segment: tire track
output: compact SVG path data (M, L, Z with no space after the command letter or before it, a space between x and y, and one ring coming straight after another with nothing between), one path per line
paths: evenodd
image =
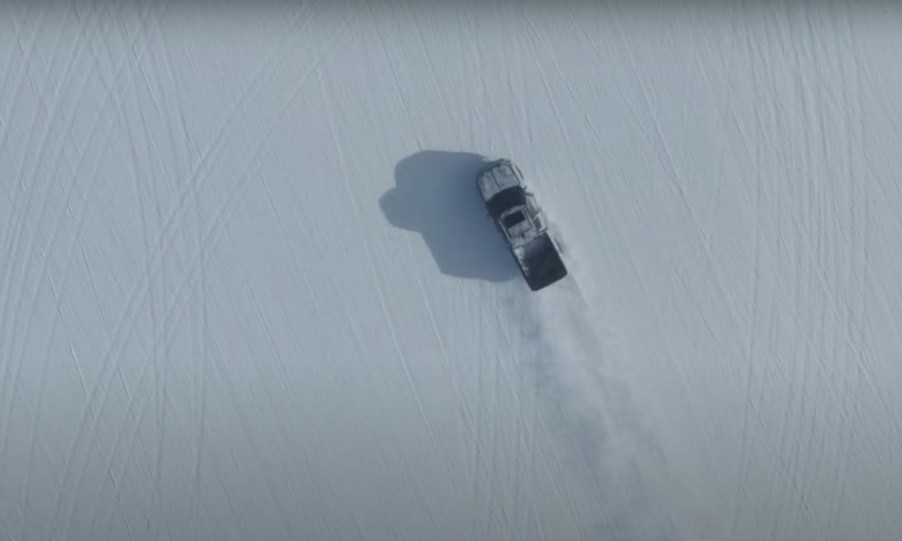
M428 50L420 24L413 24L415 33L416 31L418 43L423 54L427 61L429 68L429 76L431 85L437 98L444 102L444 97L442 93L441 88L436 77L436 64ZM453 116L450 109L446 109L447 117L447 121L451 123L455 123L459 120Z
M74 230L74 236L68 253L64 258L65 262L62 273L62 281L58 290L53 285L52 277L48 276L56 303L56 309L47 340L48 347L45 353L43 363L49 363L50 346L53 342L57 323L65 318L61 309L62 293L66 291L66 285L69 281L71 264L75 260L74 255L75 250L79 243L83 230L84 219L87 215L87 208L89 207L93 192L93 188L99 173L95 171L90 185L86 191L82 208L78 215L77 221ZM79 374L82 389L87 397L87 388L85 378L76 354L70 345L70 352L75 362L75 366ZM103 153L98 161L102 161ZM93 276L91 279L93 289Z
M415 116L412 112L402 91L403 87L397 74L394 64L391 59L385 40L381 32L376 32L384 56L388 65L388 69L393 81L399 104L407 117L410 125L414 127L418 125L414 120ZM422 140L418 133L413 133L417 149L421 151L423 149ZM369 13L372 18L376 20L375 12L370 8Z
M9 76L12 71L13 62L16 57L16 50L23 56L26 56L22 45L23 31L22 26L16 20L16 16L13 12L11 3L7 1L6 6L9 17L9 22L12 27L14 35L11 41L15 44L10 47L10 51L8 59L4 65L6 68L4 71L2 83L0 83L0 96L6 96L9 82ZM12 109L12 104L6 114L0 117L0 137L5 143L6 131L8 128L8 123ZM10 200L14 195L10 193ZM27 64L22 65L24 70ZM5 148L1 144L0 148ZM38 31L36 29L36 36Z
M15 220L18 224L14 238L12 247L8 247L7 252L17 252L21 236L21 234L25 220L14 218L15 213L11 216L11 220ZM8 295L9 283L13 271L10 269L10 273L6 275L5 294L3 295L4 303L2 307L3 317L4 321L7 318L9 305L6 303L10 295ZM34 179L37 175L37 169L36 169L28 189L26 203L19 208L26 209L21 212L26 212L31 206L31 200L35 190L31 189L37 181ZM43 222L43 216L46 212L49 202L48 195L53 184L52 179L48 185L44 199L44 203L39 213L38 223ZM22 279L23 285L17 288L15 288L23 292L17 298L17 307L15 311L17 314L21 308L22 296L24 293L24 283L27 278L27 273L23 270L23 275ZM67 81L72 65L75 63L73 59L81 57L73 52L67 65L64 75L62 79ZM20 188L22 183L25 164L27 160L23 157L20 164L19 174L16 176L19 178ZM47 134L45 134L36 162L40 160L45 150L45 144L48 138ZM56 171L59 162L59 158L62 152L62 144L59 151L56 154L52 171ZM35 242L30 243L31 248L23 261L27 262L31 260L34 249ZM43 98L47 84L39 96L39 103ZM14 339L6 341L8 347L12 348ZM61 36L56 45L57 53L61 42ZM1 323L0 328L4 328L6 323ZM8 350L4 356L8 357L10 353ZM54 110L59 102L54 102ZM37 107L35 114L37 117L37 111L41 108ZM28 136L33 138L33 132ZM75 51L78 51L78 46ZM48 128L48 134L50 131ZM22 265L28 265L26 263Z
M740 335L739 331L742 327L738 311L734 305L734 300L727 295L722 274L722 270L716 263L716 259L711 248L711 242L707 233L700 222L679 179L681 177L674 158L656 116L645 84L639 81L640 94L646 107L651 114L653 129L651 138L660 151L655 154L666 156L666 161L661 159L661 164L668 172L667 177L684 206L699 236L703 248L707 256L706 262L714 278L718 292L725 302L735 328L733 336ZM632 58L632 65L638 66L636 60Z
M226 394L232 403L240 429L248 445L252 449L255 456L261 456L260 446L252 435L250 420L246 416L245 411L239 407L235 400L238 392L226 368L216 361L211 362L225 383L228 391ZM264 483L275 506L283 529L289 535L289 539L299 539L292 523L288 517L288 513L276 495L275 483L265 466L261 466L260 470Z
M273 476L267 471L265 461L261 460L257 462L271 498L274 504L284 529L289 534L291 539L299 539L289 517L289 512L285 508L277 494L276 485L272 480ZM228 396L239 415L239 424L249 445L253 448L255 456L261 456L260 448L254 443L258 440L252 436L250 428L252 424L240 413L245 410L239 407L234 398L238 395L231 378L227 374L227 369L216 363L229 390ZM262 329L273 355L279 360L278 349L274 340L265 323L263 313L253 292L246 274L241 268L243 278ZM195 281L199 278L199 272L191 271ZM197 269L203 268L205 263L201 262ZM173 323L173 328L178 329L177 325ZM194 290L193 284L189 289ZM245 189L250 183L245 184Z
M426 429L431 442L436 449L440 449L432 427L426 415L421 396L412 376L408 362L402 348L393 321L388 310L386 296L369 248L364 242L363 249L367 263L378 297L380 309L391 338L397 358L402 368L414 398L420 418ZM352 206L354 219L358 222L359 229L364 230L360 217L360 209L350 185L347 160L337 134L337 125L335 121L331 103L331 99L325 86L321 86L321 94L324 100L326 113L328 117L331 137L340 162L342 183L348 202ZM322 81L321 73L318 78Z
M899 433L897 417L888 407L882 396L874 389L864 368L866 359L870 358L867 338L868 288L870 284L868 258L869 229L871 210L869 191L863 187L863 183L854 181L854 145L859 149L859 162L869 163L864 149L865 127L864 87L862 72L862 61L851 19L852 13L846 6L846 46L851 52L855 66L855 88L857 109L853 116L858 119L857 132L852 126L852 114L847 107L843 109L846 115L846 128L843 132L847 139L847 151L852 192L849 197L853 232L851 243L857 257L848 257L850 278L856 282L857 311L849 308L849 318L846 333L857 336L852 351L859 358L857 365L849 369L855 369L856 378L854 394L854 419L860 419L859 407L861 402L858 397L862 383L867 386L869 391L884 405L884 412L898 443ZM826 531L833 532L839 504L843 500L857 423L848 422L848 431L841 437L838 452L844 457L839 465L834 465L834 491L830 499ZM863 206L862 218L856 218L858 206ZM880 188L880 184L868 166L867 170ZM848 404L845 404L844 413L848 419ZM835 18L832 25L839 26ZM860 239L853 233L859 231ZM855 201L864 201L855 206ZM841 60L840 69L844 68ZM843 96L848 99L847 92Z
M40 264L40 268L37 274L38 278L34 293L29 304L31 308L25 319L25 335L19 355L12 355L15 350L12 337L7 342L8 351L1 357L16 358L6 363L3 378L3 385L4 393L1 395L5 404L2 413L3 434L0 438L2 445L0 449L0 470L4 464L9 441L8 431L15 404L13 391L6 391L8 382L15 387L21 376L25 351L28 343L28 339L33 329L32 322L35 312L36 303L40 293L40 284L47 269L47 264L61 226L64 211L69 205L69 200L74 189L76 182L74 176L66 188L63 210L59 212L52 228L51 239ZM25 291L17 297L14 313L20 313ZM49 197L45 197L38 222L42 221L49 203ZM25 260L29 262L32 258L36 243L32 243ZM3 315L5 320L8 312L6 302L7 295L4 295ZM28 276L23 271L23 283ZM0 329L5 328L5 323L1 323ZM72 257L71 249L67 261ZM95 173L92 182L97 178Z
M845 270L845 279L852 281L858 276L856 257L858 253L854 246L861 246L861 239L858 238L861 225L856 217L859 195L855 187L859 185L853 164L855 155L854 143L863 137L862 132L856 132L852 122L850 108L854 105L850 102L849 81L844 58L838 57L835 67L838 71L838 76L843 82L841 89L842 106L839 111L843 116L843 133L845 157L849 183L847 187L850 192L846 195L849 211L849 222L843 229L849 232L850 249L852 253L845 253L843 260L849 265ZM847 466L855 433L856 424L851 418L849 400L854 400L854 409L857 416L862 379L861 364L857 364L858 370L844 362L841 376L840 393L837 397L842 404L840 415L840 423L836 430L839 442L836 451L845 455L844 461ZM849 353L862 363L865 354L860 334L857 338L854 329L860 311L850 304L845 307L843 320L837 320L837 326L844 321L844 332L848 338ZM839 100L823 84L818 86L821 109L820 119L828 112L819 93L824 90L835 103ZM837 38L842 35L835 19L835 12L830 11L834 16L830 19L831 34ZM833 213L838 214L836 206L837 193L831 193L834 206ZM831 509L830 524L835 518L836 509ZM853 113L858 117L865 112L860 108ZM843 51L837 42L835 51L841 55ZM829 239L831 246L838 244L834 239ZM834 333L834 346L839 340ZM846 36L848 48L853 47ZM859 93L857 103L861 105L861 97ZM834 290L841 284L834 283ZM839 278L837 283L846 281ZM838 348L834 347L833 351L837 352ZM821 48L826 45L820 42ZM825 148L828 142L824 141ZM860 301L855 304L860 306Z
M797 523L785 524L786 519L796 517L798 512L795 506L804 500L797 467L793 460L798 454L790 446L797 447L800 440L793 426L801 422L805 405L802 395L809 383L811 357L817 354L815 336L818 330L814 325L803 328L806 322L798 322L795 333L805 336L809 346L792 356L790 369L796 372L784 374L788 396L785 403L778 406L782 414L775 429L779 433L775 453L783 466L785 473L780 478L777 513L774 517L773 531L794 529ZM823 127L818 121L820 117L817 110L820 103L810 96L802 79L798 76L794 81L792 98L802 117L801 152L779 152L776 166L783 170L791 170L795 164L794 155L799 153L803 158L798 166L803 179L808 179L816 159L812 152L813 144L818 141L825 145ZM810 245L811 235L808 221L815 221L814 231L820 230L820 209L813 197L810 182L802 182L800 194L791 194L789 201L803 201L804 205L800 212L804 226L794 229L794 239L798 245ZM806 265L800 256L793 266L792 280L794 297L792 301L794 306L802 307L811 294L805 288L811 283L810 266L816 266L820 255L819 245L817 251L811 254L810 265ZM771 21L769 27L774 27L782 52L788 50L796 73L801 72L801 45L787 36L781 21ZM774 95L778 94L777 75L772 71L768 74ZM774 112L777 133L782 134L785 128ZM763 57L773 59L773 51L765 49ZM826 324L822 317L820 334ZM812 124L820 128L813 134ZM781 13L791 19L791 13ZM835 322L841 321L837 313Z
M200 284L197 289L200 297L195 304L198 313L195 320L195 330L194 335L198 337L199 345L193 355L192 386L194 393L193 413L196 427L192 441L193 447L193 461L189 508L188 512L191 522L191 539L197 541L200 527L201 477L206 436L207 412L207 381L209 377L209 355L208 282L206 272L207 251L204 245L204 235L202 207L200 195L195 184L193 191L196 224L195 239L201 263L199 264ZM190 172L192 154L198 156L198 151L191 138L185 114L182 89L176 76L171 53L162 20L158 16L155 21L160 31L163 57L165 63L165 72L170 78L170 87L173 91L173 101L177 110L184 148L184 156L178 168L178 176L184 176ZM173 155L178 161L178 154L175 149L173 134ZM113 521L111 515L107 528L107 536ZM297 14L298 19L302 13L302 9ZM164 71L158 68L158 72Z
M207 310L207 286L205 249L203 245L203 219L200 195L195 184L193 191L196 212L195 217L197 228L195 234L201 261L198 272L200 273L199 298L197 302L199 315L195 319L195 335L199 337L200 345L194 353L193 385L195 400L193 408L197 429L193 443L194 449L194 462L189 514L192 519L192 539L198 539L200 493L202 460L205 437L206 415L206 381L208 377L208 354L209 332ZM176 135L171 123L167 122L173 157L178 163L178 175L184 175L189 172L192 153L192 140L188 130L181 90L172 62L172 57L161 18L157 16L154 21L161 35L161 45L165 68L161 68L157 64L157 72L161 74L165 71L170 79L170 88L174 91L172 101L176 106L184 150L184 155L180 161L175 145ZM298 13L299 18L302 13L302 8ZM195 147L194 154L198 153Z
M50 364L50 352L52 348L60 308L57 303L57 316L55 316L50 330L41 370L38 388L37 402L35 406L35 415L28 438L28 456L25 469L25 480L19 495L19 504L18 508L20 521L16 539L25 539L26 509L30 508L29 500L31 491L32 477L36 452L37 433L43 410L44 399L46 394L47 377ZM55 290L53 296L57 296Z
M93 532L97 517L97 512L103 492L102 488L108 477L114 488L113 502L110 507L109 517L105 526L103 539L109 539L114 519L116 516L115 505L126 506L121 494L121 490L124 484L125 473L133 459L134 445L136 443L148 411L152 403L148 392L135 415L133 405L127 409L128 415L123 422L123 427L130 424L135 427L129 440L125 452L125 456L122 460L122 466L117 474L113 474L113 461L117 454L118 439L110 451L101 481L97 499L97 504L92 511L89 523L89 531ZM131 396L138 396L142 391L138 387ZM130 527L126 521L126 526L129 531L129 539L135 538L130 531ZM68 536L71 529L71 525L66 531ZM73 502L72 510L74 514L75 505ZM80 493L80 489L76 489L76 494ZM71 515L67 522L71 520Z
M832 300L832 296L830 296L828 292L829 290L829 284L823 281L822 286L823 287L828 289L824 289L824 292L827 293L828 297ZM755 118L759 118L759 130L762 130L762 133L767 133L763 131L764 129L760 124L760 115L759 115ZM826 280L826 278L822 273L820 274L816 274L816 277L817 276L823 280ZM835 310L834 309L836 317L839 317L839 312ZM869 165L866 161L864 166L869 168ZM746 146L746 150L748 151L750 150L747 144ZM761 390L762 394L764 392L764 388L762 386ZM809 162L807 163L809 163L813 162L811 158L809 158ZM808 337L809 342L811 339L811 337ZM826 369L822 366L822 370ZM836 99L831 96L831 99ZM761 182L759 182L759 187L761 184ZM838 338L835 335L834 338ZM759 397L759 401L761 398L763 397ZM734 116L734 121L735 119L735 114ZM759 181L760 179L760 174L759 176ZM750 157L752 157L750 153ZM759 161L761 160L758 160L755 162Z
M115 350L128 340L137 315L137 311L149 288L150 277L157 272L161 251L167 249L175 234L169 230L176 227L176 218L181 219L180 214L185 212L183 208L191 198L187 196L205 179L209 164L222 150L226 133L242 103L250 96L250 89L261 81L264 72L273 68L270 64L279 48L274 48L267 56L266 60L239 99L232 107L217 136L204 150L199 161L192 169L191 176L182 192L178 195L176 203L168 214L151 253L137 282L131 292L125 308L117 320L118 324L101 362L101 368L92 386L81 414L76 438L69 453L61 483L63 487L70 474L71 464L84 432L91 406L97 395L99 385L105 389L112 377L111 373ZM58 497L54 516L58 516L60 502ZM309 75L302 80L302 84L309 79ZM97 423L101 419L98 412ZM101 405L105 401L105 393ZM292 28L297 20L292 23Z
M13 289L13 278L18 267L16 254L20 251L20 238L26 221L22 215L31 205L33 182L29 183L24 204L18 203L18 193L22 191L25 164L32 144L26 144L17 169L15 185L10 194L10 213L4 230L3 247L2 251L8 264L0 267L0 334L0 359L8 359L3 363L4 369L0 391L0 403L4 404L0 416L0 424L5 432L10 406L7 402L7 384L11 382L10 370L15 364L10 360L15 341L16 321L9 322L9 308L13 298L20 299L27 274L27 262L21 263L22 285ZM35 32L27 53L23 52L25 59L14 91L12 100L4 118L11 118L12 113L19 100L19 96L23 87L23 77L31 70L31 57L37 47L40 31L49 13L49 8L46 2L42 18L42 23ZM49 83L39 93L26 140L30 143L33 138L41 102ZM6 149L11 124L6 124L0 137L0 149ZM62 36L59 36L56 43L54 55L58 56ZM0 451L0 465L4 456ZM19 295L14 295L14 291L20 291ZM21 52L21 44L17 43Z
M488 514L486 518L485 531L481 538L486 539L492 536L493 521L496 510L499 506L497 490L499 472L498 441L500 431L498 418L499 402L501 394L500 383L500 368L503 356L499 356L492 365L491 385L488 420L489 440L489 457L486 464L487 468L486 474L487 480L487 508ZM502 518L506 521L502 502L501 507Z
M69 201L77 181L74 174L72 179L65 189L63 208L58 214L53 226L49 248L45 252L40 264L40 268L37 274L40 282L46 271L48 260L52 252L51 248L56 244L56 239L59 232L64 210L69 208ZM29 304L31 306L25 319L26 336L22 347L24 352L24 348L32 328L31 323L34 316L36 300L41 290L37 286ZM39 215L38 222L44 221L44 216L49 205L49 198L45 196L43 205ZM20 294L14 313L21 312L22 301L24 297ZM95 124L89 137L90 141L93 141L100 118L98 115L98 120ZM26 260L31 261L36 243L31 243L31 248L28 253ZM59 157L62 153L62 149L57 155L57 159L54 165L54 170L58 167ZM21 357L16 364L17 372L21 367ZM83 153L79 165L83 163L85 156ZM109 131L105 140L109 141ZM97 164L99 169L100 159ZM18 377L13 379L18 382ZM106 143L102 148L106 149ZM49 195L50 187L47 189ZM95 179L96 175L90 178Z
M167 412L166 403L168 392L168 370L171 340L164 339L162 343L157 340L152 341L154 372L154 383L156 404L156 427L158 432L156 440L151 507L155 511L158 524L163 523L162 494L162 484L164 445L167 432ZM160 301L155 301L151 286L150 308L152 333L156 336L159 328L158 313L164 309L159 306L165 306L168 289L168 269L162 263L159 277ZM171 161L176 161L172 124L168 121L169 117L162 112L143 65L135 58L141 78L156 111L165 122L172 151ZM144 139L147 147L153 146L159 157L161 153L153 138L143 111L143 107L139 107L138 111L141 117ZM151 182L156 211L157 227L162 225L163 213L160 207L160 199L156 191L156 182ZM142 21L140 33L149 41L151 30L148 17ZM135 152L135 139L131 136L130 122L126 121L132 153ZM133 76L136 99L139 84ZM137 160L135 164L136 181L139 182ZM151 521L148 521L145 537L151 526ZM154 29L163 31L157 23ZM158 14L154 19L159 20ZM126 26L125 33L129 33Z
M451 362L447 347L442 338L431 302L421 273L417 272L415 278L418 292L428 319L431 333L439 350L439 355L444 367L445 372L451 381L453 386L455 397L459 399L459 412L465 423L471 440L475 442L478 437L473 414L464 406L467 402L464 398L461 381ZM410 238L406 236L405 244L408 254L413 254ZM477 413L475 419L481 418Z
M201 241L162 316L162 320L152 338L153 343L170 343L174 337L175 333L181 330L180 323L191 297L189 293L195 290L196 284L204 275L199 270L206 265L219 242L231 217L249 186L248 178L250 168L258 158L267 139L263 137L235 183L225 204L220 206L204 233ZM157 360L155 352L151 351L146 358L142 360L139 377L125 410L131 412L137 406L140 412L138 418L130 422L125 418L118 428L109 458L105 467L105 475L101 477L98 489L102 489L104 478L109 475L113 467L113 461L129 427L133 428L127 443L126 457L122 463L122 469L116 478L121 478L127 467L141 428L141 423L155 394L153 390L142 392L153 369L157 368ZM87 458L80 470L81 474L76 486L75 493L79 493L86 474ZM115 497L119 501L121 485L117 485ZM116 514L110 510L110 522ZM96 442L96 437L92 434L91 440ZM72 521L71 513L67 523ZM93 524L96 507L92 519Z
M85 195L82 210L77 219L74 239L70 245L70 249L68 254L65 258L65 264L63 274L63 284L60 291L65 291L65 284L69 278L69 269L74 258L74 252L80 238L87 209L91 202L93 190L99 175L99 170L103 162L103 159L109 147L108 142L113 131L112 126L107 133L101 148L103 149L98 159L94 173L90 177L91 179ZM69 208L69 195L75 184L74 178L67 188L66 204L66 208ZM90 139L93 140L100 117L99 114L98 121L92 129ZM54 323L62 316L59 310L55 316ZM46 267L47 253L42 266L42 270L41 275L43 275L43 268ZM121 110L122 106L117 99L116 110ZM58 231L59 219L55 228L54 239ZM118 80L118 75L115 82L111 83L110 88L115 87ZM112 91L107 94L107 99L112 95ZM84 377L79 367L79 373ZM106 100L103 107L106 108ZM83 152L82 158L83 160L85 155ZM82 385L84 388L84 382L82 379ZM62 490L58 495L58 497L62 494ZM92 278L92 288L94 287ZM82 249L83 258L84 253Z
M818 277L811 282L817 282L832 311L830 314L834 316L837 322L846 321L849 331L842 336L842 345L849 347L853 352L861 350L853 336L856 332L860 334L864 332L864 324L851 315L858 312L849 303L841 299L837 300L831 292L835 290L835 285L819 264L814 266L812 277ZM826 381L828 388L832 394L846 396L848 392L837 388L836 378L828 378ZM807 249L807 254L812 262L821 259L820 250L812 250L807 242L803 242L802 246ZM854 138L846 140L861 150L863 156L865 156L860 138ZM834 373L827 369L822 359L818 364L824 376ZM850 378L847 371L846 376L839 378L844 384L849 384ZM864 166L870 174L873 174L865 157ZM840 338L837 333L834 337L837 343L834 347L834 351L838 346ZM867 373L865 366L861 365L862 374L866 377ZM879 399L885 403L883 397L878 394ZM890 415L890 420L894 419L895 415ZM844 388L848 390L848 385ZM858 404L856 400L856 409Z
M172 163L173 173L170 177L175 178L188 173L189 169L188 165L181 160L176 145L177 138L171 115L167 113L161 105L161 98L157 97L154 88L161 86L164 79L164 70L159 64L157 57L158 50L153 50L149 56L150 68L155 77L151 77L158 84L152 84L148 77L147 71L143 65L139 64L139 69L143 86L151 100L153 106L158 118L162 120L165 125L171 160L163 160L162 151L147 126L143 107L139 109L145 129L146 140L151 144L163 163ZM156 9L142 27L142 32L146 37L154 33L160 37L158 48L166 58L168 69L165 73L172 76L168 47L166 43L165 33L159 14ZM176 102L181 106L180 92L175 92L171 101ZM159 206L159 201L156 197L157 203L157 213L160 220L164 214ZM160 87L159 92L165 96L166 90ZM136 89L141 85L135 80L134 85ZM177 84L173 82L171 87L178 89ZM155 31L152 32L150 18ZM165 174L165 167L161 165L161 168ZM188 160L187 154L183 160Z
M470 510L471 520L468 539L477 539L476 534L478 511L481 507L480 502L480 483L481 477L479 469L483 459L481 446L481 421L484 417L484 399L486 395L484 391L485 363L479 362L476 374L476 406L475 417L471 424L472 462L470 466L470 477L473 481L470 500L474 508ZM484 328L481 324L479 328Z
M744 401L742 407L742 425L739 448L739 462L733 498L733 512L730 531L730 538L736 538L742 507L739 503L747 499L744 489L748 473L749 417L757 407L752 400L755 377L755 364L754 360L756 341L755 325L758 319L759 291L761 267L760 262L761 225L760 217L762 206L763 184L760 169L756 168L757 179L753 201L755 212L754 267L752 310L749 322L749 338L745 356L747 368L744 383ZM755 162L746 136L739 123L732 98L727 103L737 130L743 142L743 146L750 160ZM731 40L729 58L732 58L735 47L735 41ZM752 71L753 83L757 89L758 79L753 68ZM735 36L738 26L731 20L731 25ZM730 80L726 88L733 88L734 84ZM746 60L753 66L751 57Z
M49 4L45 3L41 18L41 23L37 25L26 51L22 46L21 38L22 32L21 27L27 25L25 20L22 25L15 24L15 17L9 8L10 19L19 30L16 31L16 42L15 47L11 48L9 66L11 67L17 49L23 59L22 63L9 104L3 116L4 122L0 136L0 149L6 149L10 130L12 123L8 121L19 103L19 97L24 86L23 81L32 64L31 58L37 48L38 38L50 12ZM4 73L4 79L0 95L5 96L9 94L7 87L9 80L10 69ZM21 183L21 179L17 178L17 186L10 195L11 200L14 200L14 195ZM11 218L4 232L8 233L9 227L13 222ZM9 239L4 235L4 247Z
M154 337L155 342L162 340L169 342L172 338L165 333L175 333L166 329L174 328L180 320L180 313L182 308L177 308L183 296L186 302L189 297L182 292L186 284L193 288L193 282L197 281L194 269L197 264L206 264L206 260L199 263L199 257L208 254L202 247L209 245L212 250L215 246L239 200L248 186L247 176L249 168L259 155L272 132L270 129L257 146L243 173L230 190L227 200L217 210L214 218L210 227L206 232L203 240L187 272L187 277L182 279L170 305L163 317L163 322L160 327L161 333ZM282 119L285 112L293 102L297 98L317 67L313 66L307 73L307 77L303 78L281 108L280 114L276 115L277 121ZM88 460L87 455L80 469L81 473L77 482L75 493L78 493L85 477ZM141 389L151 363L145 361L141 374L139 383L136 389ZM114 451L118 446L127 423L123 423L117 432L116 442L114 446ZM138 391L132 394L127 410L132 412ZM334 43L347 27L348 20L339 30L330 43ZM96 443L95 433L97 428L96 422L91 430L89 441ZM70 509L69 517L66 522L68 526L71 522L75 508L74 503ZM174 313L178 314L175 323L169 323ZM83 415L82 426L78 433L83 433L85 417ZM104 390L104 396L101 400L101 405L106 403L106 395ZM128 325L129 331L134 322L134 316ZM98 424L102 410L96 414ZM67 466L67 473L71 468L71 461ZM325 55L325 51L316 62L320 61ZM110 373L107 377L107 382L113 377ZM74 455L74 451L69 454L70 458ZM107 471L111 465L108 460ZM107 384L104 384L104 389L108 389ZM138 427L132 437L136 436ZM117 329L117 333L122 331ZM58 511L54 516L58 516ZM111 456L115 455L115 451Z
M33 140L36 136L38 119L43 109L42 105L45 101L45 95L52 86L53 62L51 61L42 87L38 93L35 106L22 156L17 167L16 180L17 186L13 189L14 194L24 190L25 203L20 205L13 204L6 230L3 252L7 254L8 260L14 261L21 250L22 234L26 221L23 216L32 207L32 199L35 194L39 167L43 160L49 135L52 131L52 125L48 125L39 143L35 144ZM15 269L12 264L9 268L9 274L0 273L0 278L3 282L2 295L0 302L0 312L3 316L0 320L0 330L5 330L8 316L8 300L10 296L10 289L21 292L17 298L20 300L28 274L26 270L31 254L30 250L22 265L22 284L18 287L12 287L10 282ZM68 84L73 65L81 58L80 42L71 53L66 62L66 66L60 79L62 85ZM24 186L26 176L25 171L30 149L34 148L38 146L35 152L34 165L28 184ZM54 46L53 59L59 57L64 34L60 32ZM58 106L65 97L58 97L53 103L47 118L51 119L56 116ZM13 344L16 326L12 327L13 338L1 342ZM22 73L30 72L31 68L29 59ZM48 192L53 183L53 179L49 179L47 188ZM7 131L0 147L5 148ZM31 48L36 48L38 31ZM6 351L1 357L8 357L10 351ZM45 193L44 204L46 209L47 197ZM68 13L66 20L67 23L72 14ZM21 88L17 87L16 92L17 97ZM11 201L15 202L16 198L13 194ZM33 247L35 242L26 243ZM59 154L63 152L61 144ZM22 209L20 213L16 211ZM39 214L43 213L42 209Z
M183 101L183 92L173 66L172 60L172 56L161 17L156 16L156 24L160 31L162 53L165 63L165 71L169 76L173 91L173 101L178 112L180 126L182 133L185 154L183 158L184 160L181 166L183 170L179 174L186 174L190 169L190 160L192 154L198 155L196 145L191 138L185 114L187 108ZM299 19L303 13L303 6L299 10L295 20ZM177 153L173 149L173 155L177 157ZM172 135L173 142L177 139ZM158 68L161 73L163 70Z
M426 414L421 395L412 375L408 361L404 352L392 317L388 309L388 304L382 281L377 270L372 254L368 245L364 242L362 249L366 257L367 266L378 297L378 302L383 319L393 343L393 348L415 402L420 419L434 448L441 452L445 449L438 444L433 428ZM364 229L360 218L361 214L359 205L350 186L350 177L348 169L348 161L338 136L338 131L330 96L326 87L324 77L320 73L318 78L321 83L321 93L325 106L325 112L328 119L329 130L339 161L342 183L347 199L353 210L353 217L358 224L360 231ZM395 75L396 90L401 94L400 87ZM434 516L426 502L427 511ZM387 54L383 42L383 52Z
M192 383L196 398L194 408L197 428L193 442L194 448L194 462L189 515L192 522L192 539L196 541L198 537L198 526L200 522L201 472L204 449L207 406L207 387L209 356L208 291L207 293L208 281L206 271L207 250L204 245L203 232L203 217L201 213L201 202L199 194L195 188L194 193L197 225L196 236L198 251L200 259L199 273L201 282L199 288L199 315L198 320L199 332L195 332L200 341L199 353L194 356L195 360L192 372L194 379ZM186 157L185 165L186 169L190 154L190 140L185 129ZM183 130L185 127L183 111L180 109Z
M169 341L152 340L152 349L156 403L156 426L159 431L156 441L156 453L152 485L152 499L150 507L154 509L158 517L162 516L161 500L162 496L161 480L163 464L163 445L166 435L167 368L169 357ZM154 293L154 284L150 283L150 310L152 335L156 336L160 330L159 314L164 310L168 288L167 270L162 261L159 276L159 301ZM133 157L133 175L136 183L147 182L149 177L140 171L138 154L136 150L137 139L131 129L131 123L127 118L124 122L128 136L129 144ZM154 93L141 60L133 54L135 64L155 110L160 117L168 120L168 116L164 114ZM151 145L162 161L162 157L149 128L143 107L138 107L145 144L149 153ZM157 227L161 226L163 215L155 182L151 180L149 184L152 199L156 213ZM148 24L150 13L143 21L140 32L149 43L153 32ZM166 122L172 154L172 161L176 159L173 133L170 122ZM140 86L136 71L132 70L132 82L136 99L140 99L138 92ZM149 233L145 226L145 250L150 252ZM160 20L156 10L151 10L154 20ZM157 24L154 28L162 34L162 28ZM140 420L136 424L136 435L141 425ZM144 208L143 204L140 210L143 218ZM127 24L124 28L124 33L128 34ZM147 528L151 527L151 521L147 522ZM95 518L92 512L92 526ZM111 461L115 455L111 454Z

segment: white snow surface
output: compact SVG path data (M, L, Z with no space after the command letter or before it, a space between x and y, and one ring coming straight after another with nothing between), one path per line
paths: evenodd
M902 531L902 335L902 181L902 8L895 2L433 2L10 2L0 10L0 540L254 539L335 540L892 540ZM566 250L570 277L531 294L481 205L473 173L483 159L509 158L521 168Z

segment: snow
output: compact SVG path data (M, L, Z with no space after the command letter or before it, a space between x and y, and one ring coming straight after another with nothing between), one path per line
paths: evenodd
M0 539L530 539L761 540L895 539L902 526L897 509L902 489L902 370L902 258L898 257L902 127L900 6L889 2L631 3L349 2L303 3L91 3L9 2L0 23ZM530 293L484 210L472 174L482 160L504 157L519 166L561 240L571 275L543 291Z

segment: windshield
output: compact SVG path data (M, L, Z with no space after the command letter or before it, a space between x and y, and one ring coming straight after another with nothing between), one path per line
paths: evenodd
M525 220L525 217L522 211L517 211L510 214L504 218L503 222L506 228L510 229L517 225Z

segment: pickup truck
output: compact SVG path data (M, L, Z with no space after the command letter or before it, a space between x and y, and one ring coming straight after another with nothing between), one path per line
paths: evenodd
M499 159L488 163L477 172L477 185L490 217L503 236L530 290L537 291L567 276L568 272L561 258L559 246L549 231L544 213L529 190L519 169L509 159Z

